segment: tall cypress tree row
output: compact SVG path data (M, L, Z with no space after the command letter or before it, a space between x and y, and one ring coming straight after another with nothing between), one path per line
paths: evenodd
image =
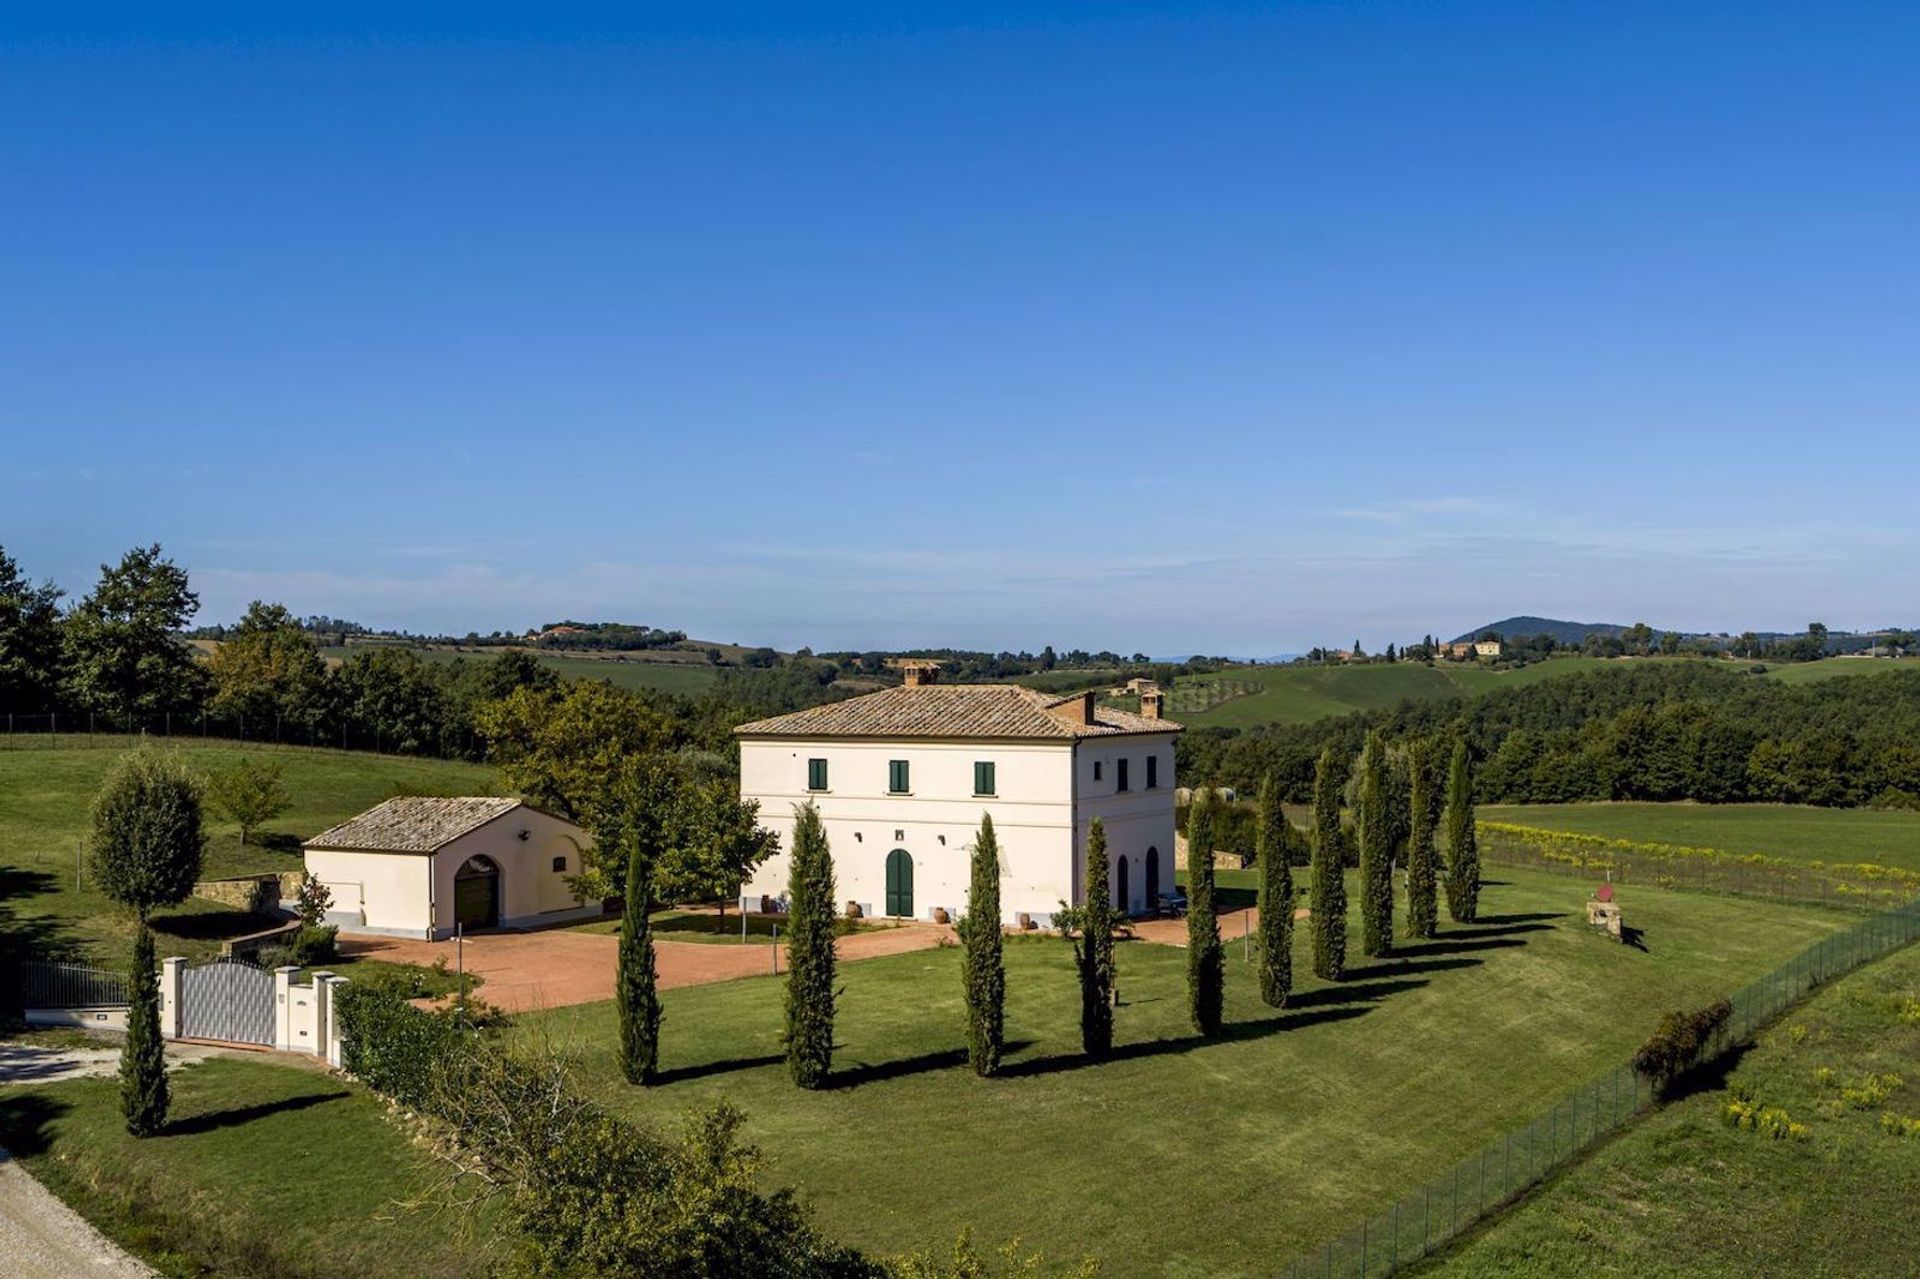
M121 1105L128 1133L141 1138L159 1133L165 1125L169 1104L169 1087L165 1072L164 1049L159 1020L160 1000L154 941L143 914L136 935L129 986L128 1028L119 1069Z
M624 904L617 961L617 998L619 1041L622 1071L629 1084L651 1084L657 1067L659 1026L663 1015L657 993L657 968L649 915L653 863L638 838L630 835Z
M824 1086L830 1073L834 1015L836 962L833 903L836 882L827 837L816 807L810 803L797 807L789 870L788 977L785 995L785 1043L790 1074L799 1087L812 1089Z
M1213 855L1213 795L1209 788L1196 794L1188 822L1188 870L1187 965L1190 1012L1193 1027L1203 1035L1215 1034L1222 1026L1224 998L1224 956L1216 912Z
M1085 898L1082 916L1082 939L1076 950L1081 992L1081 1027L1083 1050L1088 1057L1105 1057L1111 1049L1113 1029L1113 1001L1115 977L1110 879L1104 823L1096 817L1090 825L1084 865Z
M1477 901L1480 877L1474 814L1470 761L1466 742L1458 741L1454 748L1449 772L1446 817L1448 856L1445 886L1449 914L1455 922L1472 923L1477 917Z
M1387 808L1386 751L1383 737L1377 729L1367 735L1361 756L1357 827L1360 850L1360 881L1362 898L1363 952L1370 957L1382 957L1391 953L1393 930L1393 864L1392 821Z
M1408 856L1407 865L1408 885L1407 936L1416 939L1430 939L1435 935L1437 922L1435 827L1438 812L1434 752L1430 741L1421 738L1409 748L1410 798Z
M1315 974L1324 980L1337 981L1344 976L1346 955L1346 899L1344 881L1344 846L1340 825L1341 783L1336 756L1330 747L1323 751L1315 767L1310 895L1310 923Z
M1281 1008L1286 1004L1292 985L1292 934L1295 893L1293 882L1288 821L1281 806L1279 788L1271 771L1261 780L1256 850L1259 879L1259 972L1262 998L1270 1007Z
M972 851L970 886L967 911L958 925L962 943L961 967L967 1014L968 1060L977 1075L993 1076L1000 1067L1004 1041L1005 975L997 840L990 815L984 815Z

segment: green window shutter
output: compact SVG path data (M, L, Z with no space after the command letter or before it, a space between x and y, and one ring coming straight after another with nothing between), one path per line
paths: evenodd
M828 773L827 760L823 758L814 758L808 760L808 789L814 791L825 791L828 787Z
M909 762L905 760L890 761L889 788L891 793L901 794L906 793L910 790L909 779Z
M1146 757L1146 789L1154 789L1158 787L1158 754L1151 754Z
M974 765L974 791L976 795L987 796L996 794L995 764L990 761L977 761Z

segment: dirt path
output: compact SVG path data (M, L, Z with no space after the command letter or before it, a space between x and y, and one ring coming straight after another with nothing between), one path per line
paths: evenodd
M1187 924L1185 919L1153 919L1134 922L1133 931L1137 937L1154 943L1185 947L1187 936ZM1220 934L1224 945L1239 942L1244 936L1257 933L1259 925L1259 912L1256 907L1221 913L1218 918ZM1295 920L1308 918L1310 913L1305 907L1295 910Z
M552 930L539 932L481 934L465 939L465 967L486 979L477 994L488 1003L510 1013L612 999L619 942L610 934ZM768 944L677 942L655 938L658 983L662 989L772 975L775 948ZM842 937L837 949L841 961L852 961L931 948L954 935L950 926L910 924ZM455 943L376 937L341 937L340 951L353 957L430 966L443 957L450 969L455 965ZM781 972L785 971L785 945L780 945Z
M112 1077L118 1073L121 1052L117 1045L94 1048L54 1048L0 1041L0 1085L49 1083L82 1078ZM168 1069L176 1069L189 1062L223 1054L228 1050L196 1044L169 1043L165 1046Z

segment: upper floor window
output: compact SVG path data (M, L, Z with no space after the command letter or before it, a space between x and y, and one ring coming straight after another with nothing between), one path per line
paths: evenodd
M889 792L895 794L905 794L910 792L909 760L891 760L889 764Z
M1146 776L1145 787L1150 790L1157 788L1159 784L1158 773L1158 754L1151 754L1146 757Z
M992 796L996 794L996 782L995 763L991 761L975 761L974 766L974 795L979 796Z
M1129 790L1129 760L1123 756L1116 761L1116 791L1125 792Z
M828 789L828 761L823 758L810 758L807 762L807 788L811 791L824 791Z
M555 873L564 873L567 869L567 860L565 855L552 857L552 871Z
M1102 780L1102 761L1094 760L1092 766L1093 770L1092 774L1093 780L1097 782Z

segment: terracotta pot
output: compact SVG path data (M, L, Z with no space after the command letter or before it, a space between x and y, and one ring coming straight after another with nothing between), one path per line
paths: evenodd
M845 906L845 916L850 919L858 919L862 917L862 911L860 905L856 902L848 901Z
M951 922L949 912L944 908L939 908L935 907L932 913L933 922L944 925Z

